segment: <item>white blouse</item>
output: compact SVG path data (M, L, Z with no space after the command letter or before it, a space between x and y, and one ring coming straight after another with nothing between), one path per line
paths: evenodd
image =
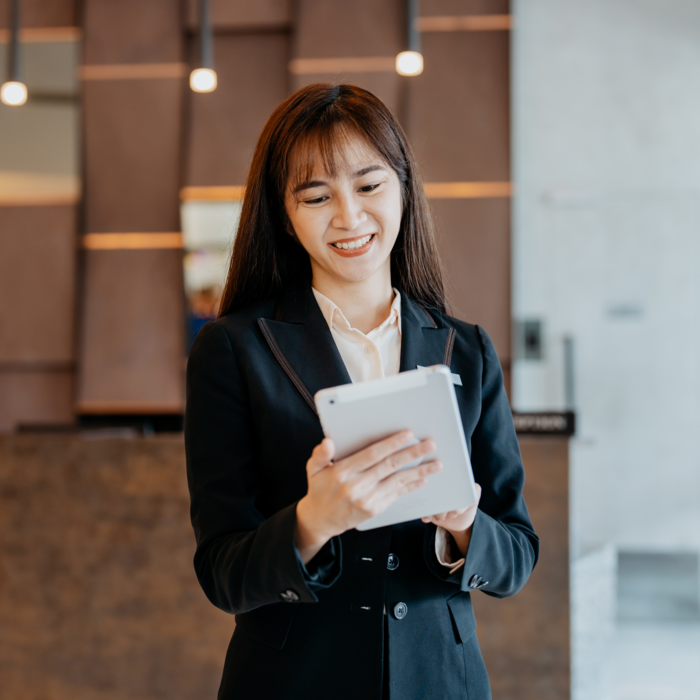
M355 383L397 374L400 368L401 334L401 296L398 290L394 288L395 296L388 317L377 327L366 334L351 326L339 307L331 300L312 287L313 293L330 330L339 352L353 383ZM438 526L436 536L436 555L440 564L450 568L450 574L464 566L464 557L452 563L448 531Z

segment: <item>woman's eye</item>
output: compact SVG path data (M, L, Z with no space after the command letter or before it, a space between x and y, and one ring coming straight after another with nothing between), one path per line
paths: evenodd
M307 200L306 199L305 204L319 204L328 199L327 197L323 196L311 200Z
M365 192L363 193L371 192L380 186L381 182L376 184L367 185L365 186L360 188L360 192Z

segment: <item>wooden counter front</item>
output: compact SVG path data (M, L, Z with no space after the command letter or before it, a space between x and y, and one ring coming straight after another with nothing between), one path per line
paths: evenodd
M569 586L568 437L520 436L519 440L526 472L525 498L533 523L541 541L540 559L530 579L522 591L512 598L498 600L478 592L472 595L477 622L477 634L489 674L495 700L567 700L570 696L570 621Z

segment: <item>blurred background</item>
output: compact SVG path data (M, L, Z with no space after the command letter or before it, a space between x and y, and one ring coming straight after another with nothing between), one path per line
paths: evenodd
M355 83L380 95L405 127L425 175L455 316L485 327L501 358L526 467L526 498L542 543L542 557L528 586L515 598L497 602L474 593L479 636L497 700L700 700L700 449L697 426L700 415L700 4L692 0L400 0L0 0L0 533L0 700L214 698L234 620L207 603L194 578L182 433L185 364L189 347L201 326L216 315L255 141L271 111L296 88L318 81Z

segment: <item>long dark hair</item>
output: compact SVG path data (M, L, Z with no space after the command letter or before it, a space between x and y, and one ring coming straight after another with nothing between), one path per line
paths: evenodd
M401 184L403 211L398 237L391 254L392 285L422 305L442 311L446 310L442 271L434 237L434 226L415 159L402 128L384 103L373 94L357 86L316 83L300 89L284 101L268 119L256 146L244 192L243 206L219 313L223 316L250 304L276 295L291 282L304 275L311 276L310 257L292 235L284 204L290 177L304 177L300 172L292 173L294 157L303 147L307 153L319 152L329 173L334 174L339 135L357 134L394 169ZM308 162L300 167L310 169L314 163Z

